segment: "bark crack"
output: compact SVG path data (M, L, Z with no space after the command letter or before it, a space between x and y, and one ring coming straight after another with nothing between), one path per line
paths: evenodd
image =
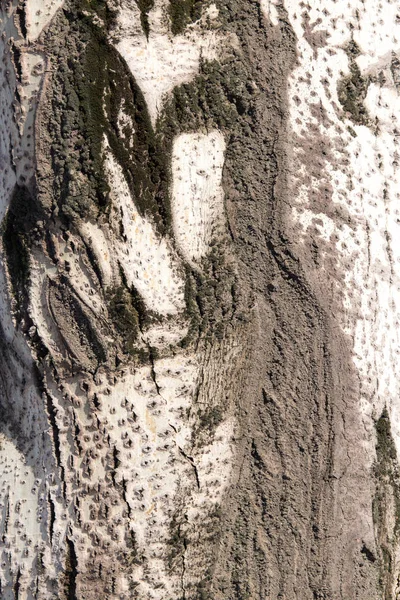
M182 596L182 600L186 600L185 580L186 572L186 563L185 556L187 548L187 542L184 536L183 541L184 552L182 554L182 565L181 582Z
M153 348L148 344L147 344L149 355L150 365L150 369L151 377L155 386L156 390L158 396L162 397L161 393L160 392L160 386L158 385L156 372L155 369L155 360Z
M185 453L182 448L178 446L178 449L181 455L189 462L193 469L196 481L197 487L199 490L200 488L200 481L197 467L194 461L193 457L190 456Z
M55 506L50 494L49 492L48 496L49 510L50 514L49 531L50 545L53 542L54 526L56 518L55 510Z
M77 556L74 543L68 536L67 539L67 570L68 574L67 591L67 596L68 600L78 600L76 593L77 589L76 583L77 579L78 571L77 567L78 563L77 560Z
M19 600L19 593L21 585L20 586L21 571L19 567L18 569L16 579L14 587L14 596L15 600Z
M50 424L52 429L54 445L54 450L57 463L58 467L61 467L61 461L60 438L60 434L56 419L57 412L52 399L49 393L44 392L46 396L47 410L49 417Z

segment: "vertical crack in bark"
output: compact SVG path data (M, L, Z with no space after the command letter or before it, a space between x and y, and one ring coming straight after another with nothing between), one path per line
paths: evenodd
M49 492L48 497L48 501L50 517L49 524L49 532L50 544L54 543L53 542L54 527L56 518L55 507L54 503L51 497L51 495Z
M77 584L78 568L77 556L74 543L71 538L67 536L66 540L67 542L67 556L66 573L68 578L67 583L67 600L78 600L77 593Z
M158 384L157 379L155 368L155 362L154 349L148 344L147 344L149 356L150 363L151 367L150 371L152 379L154 383L156 390L158 396L163 397L160 393L160 388Z
M182 600L186 600L186 589L185 585L186 567L186 559L185 557L187 549L187 542L185 536L183 539L183 544L184 550L182 554L182 567L181 582L182 596Z
M180 453L189 463L192 466L196 480L197 488L200 489L200 481L197 467L194 461L193 457L190 456L185 453L182 448L178 446L178 449Z
M74 438L75 444L77 448L79 456L81 456L82 452L82 446L80 440L80 436L81 430L79 426L79 422L77 417L75 411L73 411L74 425L74 434L75 432Z
M120 461L118 457L118 450L116 446L114 445L112 449L112 454L113 464L111 472L111 476L114 488L116 485L116 481L115 476L116 478L116 472L120 464Z
M8 493L5 500L5 515L4 520L3 531L2 542L5 543L8 530L10 515L10 498Z
M14 600L19 600L21 584L20 585L21 572L20 568L18 568L14 588Z
M122 496L125 503L127 507L127 513L128 519L130 519L132 510L127 498L127 483L125 478L123 476L121 481L122 487Z
M386 250L389 263L391 276L390 277L390 283L392 284L395 276L394 263L393 253L391 245L391 237L388 231L386 230L385 229L384 235L386 243Z
M26 4L25 0L24 0L23 4L17 8L16 13L16 14L19 18L19 23L22 36L23 36L25 40L27 36L26 15L26 8L25 4Z
M60 438L60 434L56 419L57 412L50 394L45 391L44 393L46 396L47 410L52 431L53 436L54 448L55 455L58 467L61 467L61 457Z

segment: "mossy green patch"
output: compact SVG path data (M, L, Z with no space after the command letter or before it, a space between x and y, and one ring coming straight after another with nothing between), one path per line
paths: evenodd
M393 475L393 470L397 465L397 453L394 441L391 432L390 420L387 408L385 408L376 424L377 444L376 442L377 462L378 475Z
M247 77L240 62L228 59L224 64L214 61L204 61L201 66L199 75L193 81L174 88L172 97L168 103L159 124L159 128L166 140L172 139L174 135L183 131L193 131L204 129L217 128L230 135L234 134L240 125L240 119L250 107L251 95L248 89Z
M376 484L376 490L373 502L373 516L377 534L377 540L381 556L381 583L384 593L385 600L392 598L393 577L392 564L395 557L395 551L400 532L400 471L395 444L392 436L389 415L386 407L376 423L376 463L374 469ZM394 504L394 512L390 509Z
M130 354L135 354L136 343L139 331L139 316L138 312L134 306L131 295L124 286L120 286L108 290L107 295L109 313L113 323L123 339L124 345L124 351Z
M147 38L148 38L150 31L148 15L150 11L154 5L154 0L136 0L138 6L140 11L141 17L141 23L143 31Z
M108 27L114 16L103 2L87 2L65 11L63 26L65 41L64 45L57 44L55 36L60 34L56 31L47 41L59 66L52 79L52 109L47 127L52 139L52 165L55 177L53 197L58 199L58 213L69 222L90 217L94 218L101 211L107 213L110 197L110 191L105 172L103 146L106 139L125 176L134 200L141 214L150 214L160 231L164 233L170 222L170 213L167 190L169 182L168 158L157 143L143 96L125 62L109 41Z
M354 123L358 125L368 125L369 121L368 113L364 103L367 94L370 78L362 76L355 59L359 55L360 51L356 43L353 40L345 49L349 59L350 74L339 81L338 86L338 98L345 111L350 114Z
M185 531L184 523L182 518L177 511L173 516L170 522L169 529L168 548L166 560L169 568L172 572L176 568L175 564L184 554L188 544L188 540ZM179 564L178 569L181 568Z
M197 0L170 0L169 9L169 14L171 22L171 30L174 36L183 33L187 25L200 18L202 6L204 2Z
M226 323L230 321L235 311L235 298L232 291L235 287L236 275L232 263L225 257L224 247L215 247L207 258L203 260L202 271L191 270L187 267L185 295L187 315L190 320L190 327L187 335L181 343L182 347L187 347L192 341L200 336L207 340L215 338L222 339Z

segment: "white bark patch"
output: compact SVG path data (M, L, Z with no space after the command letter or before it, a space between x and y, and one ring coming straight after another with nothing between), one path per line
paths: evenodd
M137 588L143 596L155 600L180 597L180 576L170 573L165 561L170 551L171 518L179 503L183 502L188 512L189 524L196 524L220 501L231 475L235 421L231 418L220 424L211 443L193 454L192 443L192 426L188 417L199 373L199 363L194 356L178 355L174 357L156 360L153 375L149 366L122 372L109 394L109 381L105 378L90 390L96 393L101 408L96 415L100 428L107 432L109 444L97 450L95 459L91 460L90 487L103 486L106 474L104 470L105 458L110 446L117 450L119 465L115 475L117 482L126 486L125 498L130 511L129 528L134 534L140 553L146 557L145 568L132 564L132 573L141 586ZM119 504L112 507L108 517L108 525L113 528L116 549L126 535L127 522L121 515L126 508ZM80 508L83 521L90 521L92 498L81 498ZM89 428L91 417L83 406L75 409L81 428ZM198 465L200 489L197 488L194 465ZM76 390L75 385L65 387L72 398ZM82 442L83 452L89 446ZM67 428L61 435L68 436ZM71 494L77 493L71 488Z
M32 569L34 558L31 553L24 553L25 546L37 546L42 540L42 535L39 516L39 500L38 487L33 469L27 462L10 439L0 434L0 469L1 473L0 490L0 537L5 541L2 545L2 570L7 565L4 571L9 571L16 573L18 568L24 568Z
M277 8L278 3L277 0L260 0L261 9L266 17L271 21L272 25L276 26L279 25L279 16Z
M186 259L190 262L197 262L206 255L209 250L211 241L219 236L223 228L224 218L224 195L222 187L222 171L224 162L225 144L223 135L215 130L207 134L196 133L182 134L174 140L172 163L173 184L172 191L172 204L174 233L176 241Z
M359 373L360 389L360 406L368 435L367 445L371 462L374 458L374 422L387 403L397 450L400 455L400 385L397 370L400 353L400 211L399 207L400 189L399 161L400 99L392 71L391 60L400 47L400 23L396 15L399 6L387 0L354 1L349 8L348 2L316 1L307 12L308 26L297 1L287 0L285 4L292 25L298 37L298 64L290 79L291 125L298 137L295 143L294 154L303 166L303 174L296 164L292 174L292 192L296 203L291 214L303 231L303 240L329 241L331 249L321 244L321 264L312 275L323 280L329 274L329 286L341 300L343 309L340 319L343 330L352 338L354 363ZM350 73L349 61L344 49L353 37L362 54L355 59L363 75L374 74L374 82L369 84L364 104L369 114L371 126L356 125L349 114L345 114L338 102L337 87L342 76ZM321 163L318 179L303 177L308 152L311 169L313 144L319 133L332 150ZM330 34L322 45L315 47L310 46L310 36L325 30ZM345 273L344 284L337 285L332 267L333 256L340 273ZM316 109L326 116L316 121L314 113ZM330 189L329 196L324 196L324 187ZM321 160L320 145L316 151Z
M149 14L150 32L148 40L141 29L139 9L135 3L123 6L118 14L117 27L114 37L121 39L116 43L117 49L126 61L144 95L153 125L163 105L168 96L176 86L189 82L199 71L200 59L213 60L217 59L221 49L222 37L216 32L204 30L202 23L188 27L184 34L175 36L170 33L167 11L167 3L163 0L156 0L154 7ZM215 7L210 7L207 13L208 18L214 19L217 15ZM225 46L228 41L224 39Z
M23 184L33 176L35 171L34 150L35 125L37 104L41 89L44 74L45 62L43 54L39 52L29 52L23 47L21 54L22 84L18 85L18 88L21 100L21 104L15 107L15 116L19 131L19 139L15 141L14 150L14 156L18 183Z
M23 75L23 84L21 92L21 98L25 116L29 111L34 103L34 99L38 91L39 91L42 80L45 64L43 55L37 53L27 52L23 52L21 55L21 64Z
M25 7L26 7L26 26L28 35L27 35L29 42L36 41L44 29L48 26L58 9L64 4L64 0L27 0Z
M56 478L51 482L50 474L55 467L48 435L48 423L41 396L37 391L36 382L32 376L32 360L29 349L23 336L15 331L11 318L10 306L4 271L1 266L0 271L0 317L2 325L3 360L2 397L2 430L0 434L0 535L2 542L0 550L1 560L0 579L2 587L2 598L14 598L13 586L19 573L20 598L32 598L35 590L39 556L45 545L48 538L48 514L47 497ZM7 424L14 430L22 433L19 446L7 429ZM55 487L50 492L56 494L60 491ZM52 572L51 565L48 572Z
M118 118L118 123L119 135L124 138L131 149L133 148L134 144L133 135L135 132L134 123L131 116L126 113L124 109L125 100L123 99L120 111Z
M184 284L183 279L178 269L178 263L169 242L158 235L150 221L140 215L131 196L129 189L121 168L109 150L105 149L105 169L111 189L111 198L115 208L114 225L117 229L120 221L127 241L115 242L115 252L124 271L128 284L136 287L144 299L149 308L162 315L175 314L183 310L184 306Z

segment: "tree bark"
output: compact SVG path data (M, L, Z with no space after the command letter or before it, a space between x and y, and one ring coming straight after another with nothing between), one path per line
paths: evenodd
M400 69L400 19L392 0L320 1L310 4L289 0L10 0L0 3L0 165L0 328L0 530L1 538L0 597L5 600L151 600L303 600L396 599L399 595L400 473L397 454L400 449L399 378L397 374L400 254L398 152Z

